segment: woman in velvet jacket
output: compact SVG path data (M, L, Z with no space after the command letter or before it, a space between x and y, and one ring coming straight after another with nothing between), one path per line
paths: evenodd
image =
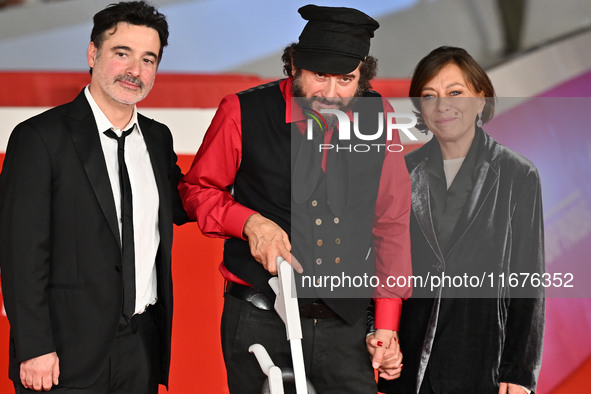
M434 136L427 144L405 156L412 183L411 243L414 275L429 280L422 284L416 282L412 298L404 302L399 335L404 367L398 380L380 380L380 390L386 393L454 394L471 393L485 394L534 392L541 364L544 323L544 291L537 281L529 281L521 288L525 274L540 278L544 270L543 225L540 183L537 170L529 160L496 142L481 127L493 117L495 95L493 86L485 72L464 49L441 46L418 62L411 82L410 95L418 112L418 126L422 131L430 130ZM449 277L450 281L432 289L433 277Z

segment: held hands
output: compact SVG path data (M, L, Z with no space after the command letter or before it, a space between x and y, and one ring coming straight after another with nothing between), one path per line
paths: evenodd
M396 331L379 329L373 334L369 335L366 339L366 344L372 359L372 364L373 368L378 370L379 376L387 380L392 380L400 377L402 369L402 356Z
M501 383L500 386L498 393L501 394L525 394L527 393L525 389L521 386L517 384L507 383Z
M49 391L53 385L58 385L60 372L59 367L59 359L56 352L53 352L24 361L20 365L20 377L22 385L26 388L38 391Z
M261 263L265 269L274 275L277 274L277 257L281 255L298 273L302 273L303 269L299 262L290 254L291 245L287 234L274 222L266 218L259 214L253 214L246 220L243 231L248 240L251 253L257 262Z

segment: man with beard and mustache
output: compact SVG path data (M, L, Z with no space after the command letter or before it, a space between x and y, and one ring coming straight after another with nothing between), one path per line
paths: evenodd
M44 390L59 393L157 393L159 384L167 384L170 359L172 311L171 257L173 222L179 224L188 220L179 197L177 186L182 176L173 151L171 133L165 125L138 114L135 104L150 93L169 33L166 18L153 7L141 1L112 4L96 14L87 55L91 75L90 83L73 102L57 107L23 122L16 127L10 138L0 179L0 257L4 303L11 327L9 373L17 393Z
M369 55L370 39L379 25L374 19L355 9L306 5L298 11L308 21L297 43L287 47L283 54L284 70L288 78L224 97L197 153L191 169L179 184L185 210L199 225L204 235L226 238L220 270L226 281L225 298L221 327L222 345L230 393L260 393L265 378L255 358L247 349L258 342L266 348L275 364L282 368L292 366L284 323L273 309L274 294L267 281L277 272L276 258L280 255L297 270L297 284L307 275L362 275L371 272L392 275L410 275L409 215L410 205L410 182L402 154L381 151L365 154L320 150L316 142L337 143L337 117L323 116L307 122L306 114L316 115L327 109L344 111L350 116L369 99L372 118L392 110L388 103L368 88L376 72L376 60ZM367 314L374 288L365 289L361 296L345 292L331 294L325 289L299 288L298 292L303 339L303 350L307 376L319 393L377 393L374 368L385 378L396 378L401 370L401 357L396 335L402 297L408 297L409 289L380 289L375 296L375 333L369 335L366 348ZM378 143L400 143L398 134L388 142L385 133ZM316 125L310 140L306 136L307 123ZM381 364L385 359L392 362L388 370L382 369Z

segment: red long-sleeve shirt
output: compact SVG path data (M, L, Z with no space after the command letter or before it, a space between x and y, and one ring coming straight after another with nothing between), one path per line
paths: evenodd
M243 228L246 221L255 211L238 203L233 199L230 190L240 165L242 153L242 134L240 104L237 94L231 94L223 99L207 131L190 170L178 186L185 209L190 217L197 220L201 230L206 236L226 238L234 237L244 239ZM409 223L411 190L409 177L402 153L392 153L386 150L375 209L375 217L373 230L376 261L376 275L383 281L388 276L411 276ZM398 330L402 302L401 299L410 296L410 288L395 288L386 286L376 288L375 297L376 306L375 317L375 328ZM280 88L286 103L285 123L289 123L305 119L299 107L292 108L291 84L292 78L280 81ZM228 271L222 262L220 269L226 279L238 283L247 284ZM393 138L388 144L401 144L398 134L394 133ZM385 110L392 112L392 106L384 99ZM325 136L326 142L330 141L332 132L327 132ZM322 167L326 168L326 149Z

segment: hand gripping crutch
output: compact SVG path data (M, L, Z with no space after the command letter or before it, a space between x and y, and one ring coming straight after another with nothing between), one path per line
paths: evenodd
M263 371L268 377L268 391L266 383L263 389L263 393L278 394L283 394L283 379L295 381L296 394L316 394L315 389L306 379L302 346L302 335L295 280L292 266L281 257L277 258L278 277L274 277L269 280L269 285L276 294L274 307L286 326L287 339L290 344L293 367L293 374L289 371L281 371L272 361L264 347L259 344L250 345L249 351L255 354Z

